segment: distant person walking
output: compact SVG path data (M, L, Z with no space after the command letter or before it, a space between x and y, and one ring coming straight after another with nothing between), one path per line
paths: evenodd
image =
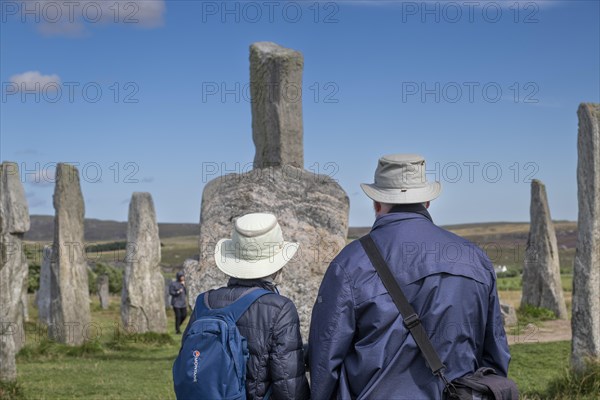
M323 279L312 315L309 346L312 398L317 400L338 399L441 399L445 384L428 367L423 354L409 330L421 324L445 368L445 376L450 381L474 372L481 367L490 367L506 378L510 356L500 311L494 269L488 257L474 244L435 225L427 209L431 201L441 193L440 182L426 182L425 160L418 155L398 154L383 157L379 160L373 184L362 184L362 189L373 202L376 218L368 238L357 240L347 245L331 263ZM416 314L401 316L381 278L363 247L373 242Z
M171 303L173 307L175 315L175 328L176 334L181 334L181 325L185 320L187 316L187 310L188 306L187 301L187 289L185 285L185 276L183 272L179 271L176 275L176 280L169 285L169 293L171 296Z

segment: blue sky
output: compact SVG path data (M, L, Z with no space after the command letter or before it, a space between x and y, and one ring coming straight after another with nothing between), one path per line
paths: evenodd
M56 162L73 162L80 166L87 218L126 220L129 199L133 191L151 191L160 222L198 222L201 198L208 171L226 172L247 169L254 156L247 86L249 79L249 44L258 41L271 41L303 52L305 63L303 93L305 168L331 174L350 195L350 225L370 225L373 219L372 204L359 188L360 182L371 182L379 155L402 152L419 153L427 157L429 178L442 181L443 193L430 208L437 224L494 221L528 221L531 177L546 183L553 219L577 219L576 155L577 109L580 102L600 102L600 9L598 1L545 1L413 2L387 1L303 2L265 2L137 1L122 2L78 1L69 12L60 1L18 2L1 0L0 76L2 91L0 118L0 159L19 162L31 214L52 214L53 168Z

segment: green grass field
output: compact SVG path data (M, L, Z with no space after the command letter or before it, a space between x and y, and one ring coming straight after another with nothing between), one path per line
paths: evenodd
M119 298L113 296L110 308L102 311L97 303L92 305L92 322L98 328L99 338L82 349L69 352L68 348L44 340L44 330L42 326L37 326L39 335L33 334L37 325L29 323L28 329L31 333L27 336L28 343L17 357L18 380L27 399L175 399L172 388L171 367L177 354L181 336L175 335L172 311L167 311L170 342L164 343L141 343L117 333L120 325ZM36 316L33 308L31 313L32 321Z
M92 321L99 329L98 339L78 348L70 348L44 340L44 329L34 323L28 323L28 344L19 354L17 359L19 387L23 395L16 399L125 399L175 399L172 388L171 367L178 352L180 336L174 334L172 313L168 311L169 323L169 334L159 340L142 341L137 337L133 338L117 334L115 329L120 323L117 297L113 297L109 310L101 310L97 304L92 304ZM515 380L526 397L533 399L543 398L548 385L567 371L570 351L570 341L544 343L518 344L511 347L512 357L510 376ZM31 308L31 319L36 319L36 310Z
M169 333L162 338L132 337L120 334L119 295L114 295L110 310L101 310L96 296L92 296L92 320L100 333L96 339L79 348L70 348L47 341L43 326L32 323L27 324L27 345L17 356L18 379L16 388L0 386L0 398L20 400L55 399L175 399L172 387L171 367L179 349L180 336L174 334L172 310L167 310ZM568 375L570 341L516 344L511 347L512 359L509 374L517 383L525 399L595 399L594 395L571 395L578 390L579 378ZM495 265L507 265L514 276L498 278L498 288L502 301L518 307L522 285L520 274L524 247L506 242L500 247L490 246L487 250ZM194 257L198 251L197 236L162 238L162 267L166 276L172 276L186 258ZM572 264L574 249L562 248L560 252L562 285L565 292L565 299L569 308L572 294ZM125 258L125 250L114 250L94 254L95 261L117 264ZM523 236L524 226L507 224L493 235L515 234ZM599 366L592 378L586 377L586 381L592 383L594 391L600 385ZM479 236L482 242L497 240L494 235ZM30 321L36 321L37 309L30 307ZM479 232L468 226L464 232L478 237ZM30 266L39 251L32 251L30 255ZM7 394L13 390L21 394L14 397ZM520 322L526 322L527 317L520 313ZM34 296L30 293L31 305Z
M161 265L168 268L177 266L182 264L187 258L191 258L197 255L199 251L198 246L198 236L181 236L183 237L161 238ZM115 263L124 262L126 259L126 250L123 249L119 250L112 250L87 253L88 258L88 262L96 262ZM104 243L99 241L99 244Z
M498 278L497 281L497 287L499 291L520 291L522 288L522 279L519 275L514 277ZM572 292L573 278L572 274L561 274L561 280L563 291L568 292Z

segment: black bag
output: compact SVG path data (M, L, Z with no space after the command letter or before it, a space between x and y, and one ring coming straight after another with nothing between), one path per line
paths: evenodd
M493 368L483 367L473 373L454 380L450 383L453 387L454 392L450 394L447 387L445 391L446 399L467 400L511 400L519 398L519 393L515 382L508 378L496 374L496 372Z
M370 235L365 235L360 240L361 244L403 318L404 325L409 330L422 353L431 371L443 381L445 388L444 393L445 399L458 400L519 400L518 388L513 380L496 374L495 369L483 367L472 373L449 382L444 375L445 367L430 341L417 313L408 301Z

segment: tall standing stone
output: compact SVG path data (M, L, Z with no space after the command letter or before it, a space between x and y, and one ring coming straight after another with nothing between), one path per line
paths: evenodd
M572 364L577 369L581 369L585 366L585 358L600 359L600 104L581 104L578 110L579 119L577 180L578 184L578 238L574 266L572 313Z
M51 293L49 336L56 341L69 345L82 345L86 339L91 320L87 262L84 250L84 217L85 207L80 185L79 173L76 167L63 163L58 163L56 170L56 179L53 203L55 210L53 253L50 265L50 295Z
M541 181L534 179L531 184L530 229L525 256L525 260L523 272L523 282L521 306L528 305L545 308L553 311L558 318L564 319L568 317L561 284L559 258L556 236L549 209L545 186Z
M160 267L161 253L159 233L154 205L150 193L135 192L132 196L129 207L127 239L128 247L121 303L121 316L124 327L130 332L141 333L149 332L166 333L167 329L167 322L164 301L164 279Z
M197 295L203 291L225 285L228 279L216 266L214 258L214 249L218 239L230 237L235 218L254 212L267 212L275 215L282 229L285 240L300 243L300 248L294 257L282 270L282 282L279 286L282 294L292 299L296 305L300 318L302 335L307 336L311 313L322 278L330 262L345 245L348 228L349 198L332 176L319 175L303 169L302 124L301 98L291 102L285 100L282 93L277 91L272 99L265 99L263 91L266 87L277 88L291 88L292 84L301 85L303 58L299 52L282 48L272 43L255 43L250 48L250 71L252 83L252 105L253 137L256 148L255 168L247 173L226 175L212 180L205 186L202 197L200 225L200 258L197 265L193 262L184 264L189 304L193 306ZM332 164L331 172L337 167Z
M17 353L25 346L26 342L25 327L25 323L29 321L29 313L28 306L29 308L28 287L28 266L27 268L26 275L24 280L21 292L21 301L19 306L20 312L17 317L17 321L18 333L15 337L15 346Z
M518 320L515 308L512 305L500 303L501 314L504 326L506 327L516 325L518 322Z
M109 278L107 274L102 274L97 277L97 290L100 306L103 310L107 310L110 304L109 287Z
M29 312L28 308L29 304L28 289L28 281L24 279L24 283L23 285L21 302L22 314L23 322L29 322Z
M36 300L38 311L38 318L43 324L50 325L51 284L51 265L53 254L51 246L46 246L43 248L40 272L40 282L38 291L36 295Z
M262 168L271 166L290 165L301 168L304 166L303 153L302 87L303 61L303 56L300 52L285 48L271 42L259 42L251 45L250 50L250 87L252 102L252 126L253 138L256 149L254 164L255 168Z
M23 298L23 291L26 286L28 274L28 267L23 248L23 234L29 230L30 224L28 207L17 164L10 162L3 162L0 166L0 323L0 381L12 381L16 379L16 369L15 356L22 344Z
M164 295L164 301L165 309L170 309L171 307L171 296L169 291L169 287L172 282L175 280L170 278L166 277L163 279L165 280Z

